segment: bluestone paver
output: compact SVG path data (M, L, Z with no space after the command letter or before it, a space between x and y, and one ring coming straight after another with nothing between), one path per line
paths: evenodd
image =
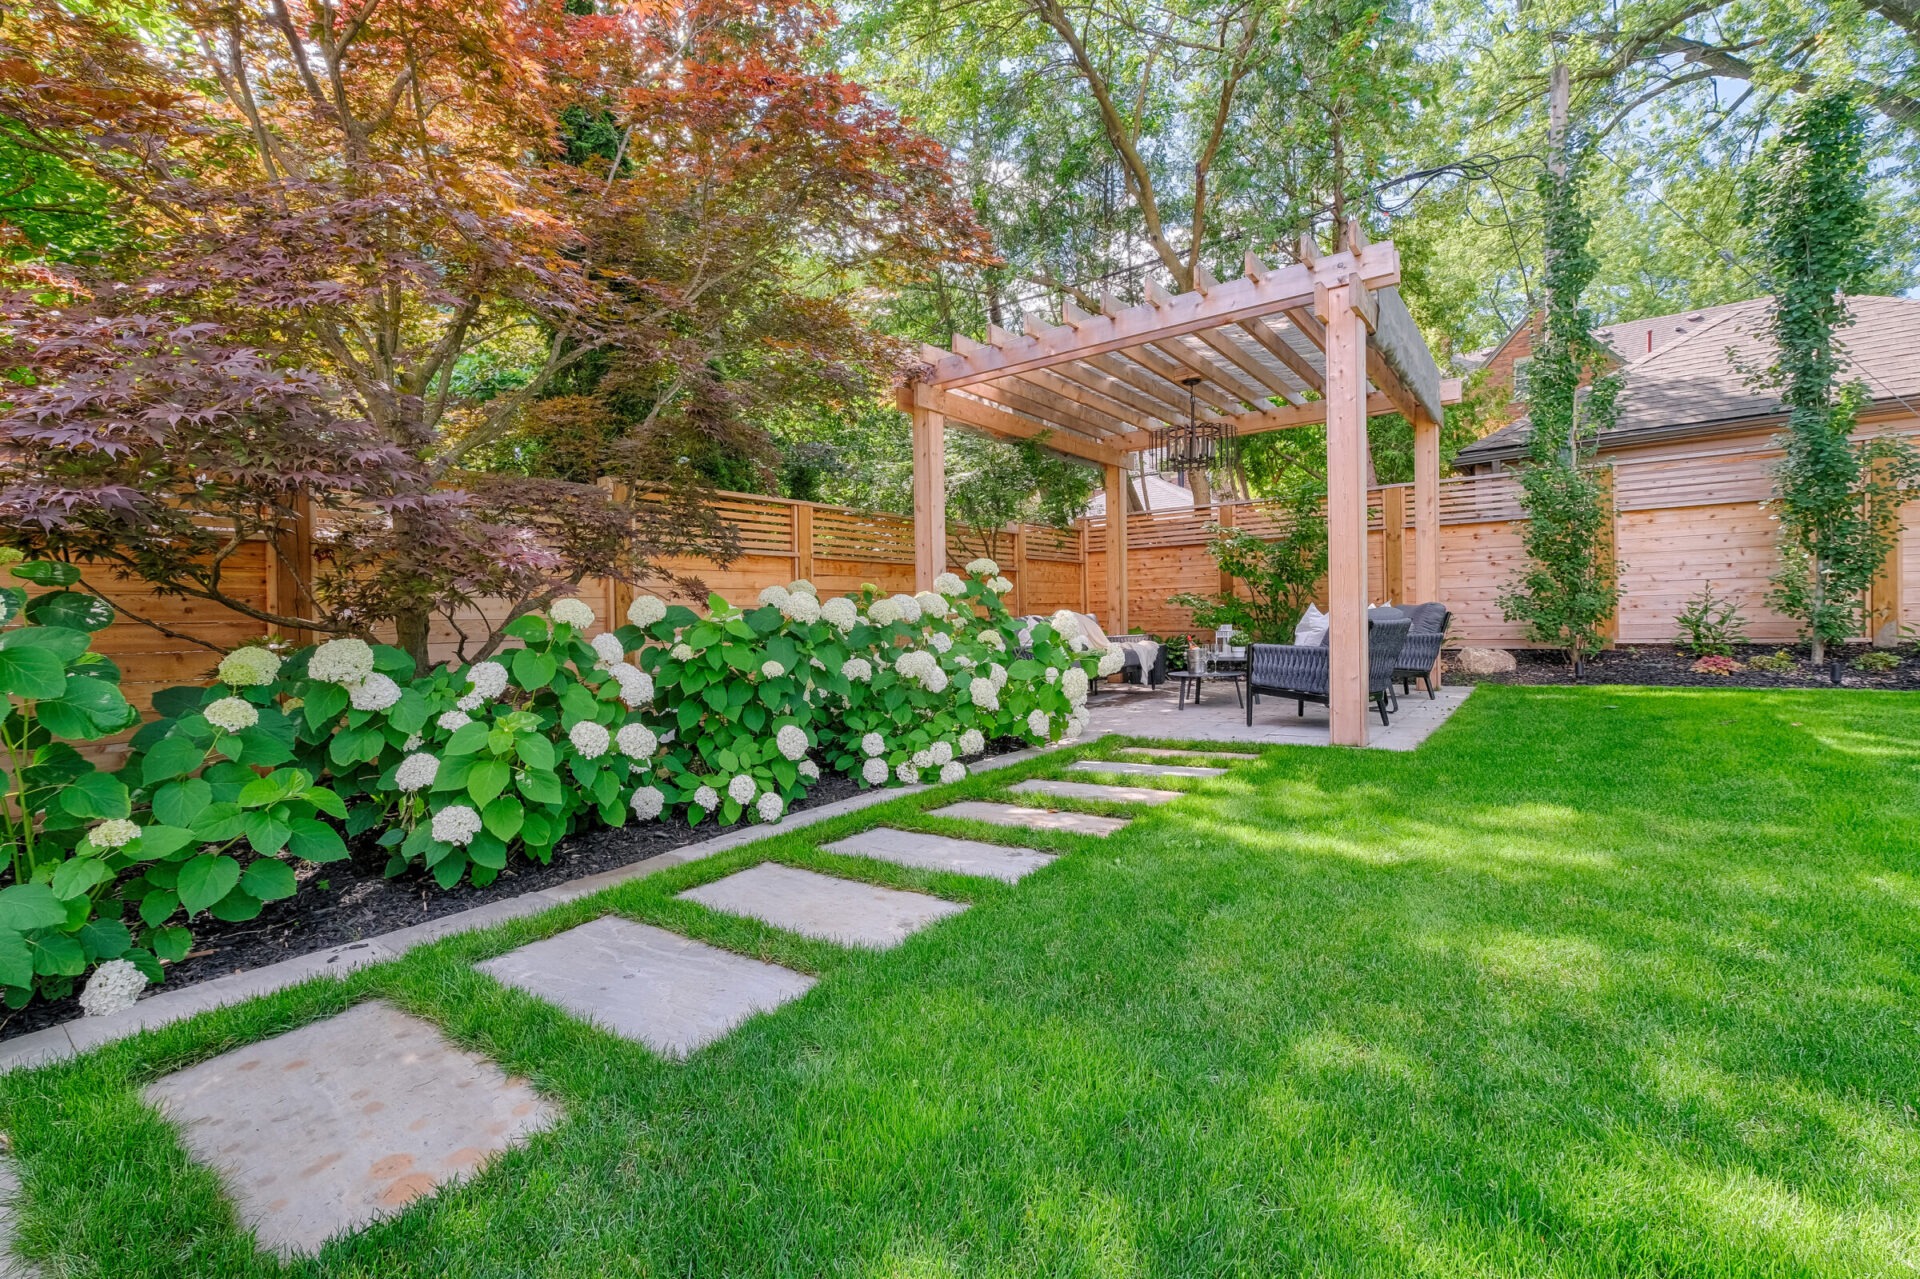
M1183 797L1183 792L1140 786L1109 785L1050 779L1030 779L1009 788L1015 794L1104 801L1108 802L1157 805L1175 801Z
M1102 837L1109 836L1129 824L1126 819L1020 805L983 801L961 801L931 811L929 815L981 821L997 825Z
M723 1036L754 1014L773 1009L804 994L815 982L811 977L633 921L606 916L476 965L492 977L667 1056L682 1057Z
M1221 758L1239 761L1258 760L1260 755L1235 751L1217 751L1129 746L1119 748L1121 754L1140 755L1154 758L1177 759L1206 759Z
M1223 776L1228 770L1223 768L1192 765L1159 764L1122 761L1079 760L1068 766L1070 771L1089 772L1152 777L1205 778Z
M751 917L781 929L842 944L884 949L898 944L916 930L966 909L964 905L921 894L875 886L773 863L763 863L681 893L681 897L719 911Z
M471 1172L503 1149L557 1121L559 1109L490 1061L456 1047L428 1023L375 1000L277 1037L231 1051L156 1081L145 1090L146 1099L179 1125L184 1143L193 1157L217 1170L262 1247L287 1256L314 1251L330 1237L362 1227Z
M1053 861L1053 856L1030 849L883 827L877 827L822 846L827 851L846 855L867 857L913 867L1013 882Z
M0 1279L37 1279L39 1271L14 1253L14 1205L20 1194L20 1185L17 1173L10 1159L0 1154Z

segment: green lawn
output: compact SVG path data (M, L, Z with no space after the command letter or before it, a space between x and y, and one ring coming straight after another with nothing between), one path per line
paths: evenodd
M394 964L199 1019L52 1069L0 1079L0 1114L27 1183L21 1242L53 1275L170 1278L281 1273L235 1225L211 1175L190 1163L136 1093L153 1076L378 994L420 1013L558 1098L568 1118L482 1175L291 1269L324 1276L1043 1276L1895 1275L1920 1269L1920 849L1920 700L1908 695L1484 688L1416 754L1280 748L1105 840L1033 837L1067 856L1017 886L946 877L823 855L813 845L883 820L1015 843L1009 832L917 816L955 793L909 799L671 871L534 920L444 942ZM613 909L822 975L812 994L680 1064L669 1064L470 972L473 961ZM767 857L970 900L974 908L885 954L848 953L672 901L672 893ZM985 796L1024 776L1055 774L1084 749L956 787Z

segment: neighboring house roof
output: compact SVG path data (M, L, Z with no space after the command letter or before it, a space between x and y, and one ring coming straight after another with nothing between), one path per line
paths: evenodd
M1774 362L1774 347L1765 332L1772 299L1761 298L1677 316L1610 327L1609 343L1646 343L1645 333L1654 332L1654 350L1623 364L1615 422L1599 439L1602 448L1765 425L1780 418L1784 410L1772 390L1753 385L1752 375ZM1873 401L1920 403L1920 300L1857 295L1847 300L1854 323L1839 334L1846 351L1840 378L1864 382ZM1453 462L1458 468L1524 456L1532 428L1524 417L1498 429L1458 452ZM1680 331L1663 344L1661 324Z
M1195 503L1191 490L1155 474L1145 476L1145 496L1149 509L1154 512L1178 509L1191 509ZM1094 494L1086 513L1088 517L1099 518L1105 515L1106 503L1104 491ZM1138 491L1142 479L1137 476L1129 476Z
M1724 318L1728 313L1754 304L1750 301L1727 304L1669 315L1622 322L1596 328L1593 333L1623 364L1635 361Z

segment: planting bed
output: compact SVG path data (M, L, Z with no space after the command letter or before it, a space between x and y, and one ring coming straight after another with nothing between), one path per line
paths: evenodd
M1733 655L1746 668L1724 675L1693 671L1696 659L1670 645L1625 645L1596 655L1585 666L1578 680L1558 653L1539 650L1513 650L1519 669L1510 673L1476 676L1459 672L1449 663L1445 678L1454 683L1634 685L1689 687L1805 688L1832 687L1827 667L1807 661L1805 648L1779 645L1740 645ZM1870 649L1864 646L1850 646L1840 653L1842 687L1920 690L1920 660L1911 649L1897 650L1902 664L1888 673L1857 670L1852 662ZM1796 657L1796 667L1790 672L1763 671L1746 665L1755 656L1767 657L1784 649Z

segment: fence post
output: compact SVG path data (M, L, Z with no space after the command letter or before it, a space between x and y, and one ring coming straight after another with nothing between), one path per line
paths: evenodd
M310 493L303 487L289 496L289 516L277 529L273 544L273 570L269 579L270 611L302 618L307 610L301 586L312 583L315 569L312 531L312 506ZM300 646L312 642L312 632L304 628L286 628L283 637L291 645Z
M1084 613L1088 612L1090 592L1090 522L1084 518L1080 521L1079 564L1079 592L1078 611Z
M1014 612L1018 615L1025 615L1027 611L1026 603L1029 595L1028 580L1028 530L1024 521L1014 524L1013 562Z
M815 572L814 555L814 509L812 504L807 502L796 502L792 508L792 533L796 579L811 581Z
M1904 520L1896 526L1892 542L1870 585L1867 598L1869 639L1875 648L1897 648L1901 645L1900 622L1903 605L1902 594L1903 543L1905 535ZM1884 459L1874 464L1883 471L1890 469L1891 463ZM1896 512L1904 504L1896 497Z
M1222 503L1218 509L1217 524L1224 528L1230 529L1236 526L1238 503ZM1234 577L1222 567L1218 575L1218 592L1223 595L1233 595L1237 589Z
M1603 624L1602 633L1605 637L1604 648L1612 649L1617 646L1620 629L1619 606L1619 581L1620 567L1618 551L1618 514L1614 466L1608 465L1601 469L1599 480L1602 502L1607 515L1604 531L1604 549L1614 575L1614 604Z
M1396 485L1381 489L1383 529L1382 564L1382 583L1385 601L1391 603L1407 603L1405 563L1406 488Z

